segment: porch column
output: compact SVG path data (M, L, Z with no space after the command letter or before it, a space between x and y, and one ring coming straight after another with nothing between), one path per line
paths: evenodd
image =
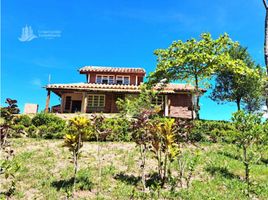
M64 112L64 108L65 96L63 93L61 96L61 111L59 112L63 113Z
M45 112L49 112L49 107L50 99L50 95L51 91L49 90L47 90L47 94L46 103Z
M86 113L87 103L87 96L86 92L83 92L82 95L82 100L81 111L82 113Z
M193 92L192 94L192 119L195 119L196 117L195 107L196 105L196 96Z
M164 116L167 116L165 117L169 116L169 106L168 99L168 95L163 96L165 97L164 101L165 99L164 104Z

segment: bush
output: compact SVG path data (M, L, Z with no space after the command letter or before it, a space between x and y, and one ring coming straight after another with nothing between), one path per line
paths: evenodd
M190 140L195 141L217 142L221 141L228 142L230 141L229 137L231 132L233 132L234 128L232 123L231 122L223 121L212 121L200 120L196 120L193 125L194 125L190 133L189 138Z
M109 130L109 134L107 135L106 140L111 141L120 141L127 142L131 141L132 137L132 135L131 124L129 120L120 118L106 118L104 121L103 128Z
M42 125L38 127L37 128L37 136L40 137L47 139L61 139L63 138L65 133L64 128L65 130L65 124L60 124L52 123L48 125Z
M32 124L36 126L37 127L43 125L48 125L52 123L62 123L64 122L65 124L65 121L59 117L55 116L57 115L46 113L39 113L35 115L32 120Z
M31 118L27 115L20 115L14 118L14 123L18 125L24 125L22 126L27 127L31 126L32 122Z
M25 131L29 134L27 136L31 138L37 138L38 136L38 128L33 125L29 126Z
M63 138L65 130L66 123L65 120L62 119L52 114L44 113L40 113L33 117L32 122L33 125L28 131L32 132L29 135L36 137L42 137L46 139L56 139ZM36 130L35 130L33 126L35 126L36 128Z

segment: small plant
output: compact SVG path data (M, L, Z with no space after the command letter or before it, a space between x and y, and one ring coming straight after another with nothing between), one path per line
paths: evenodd
M156 131L156 128L154 124L150 118L157 113L156 110L150 109L146 110L143 110L137 117L134 121L133 124L133 139L139 147L140 149L140 158L141 164L140 164L142 180L143 191L147 190L146 189L146 186L145 169L147 152L149 148L152 136L152 133Z
M186 188L188 189L189 188L192 177L198 161L199 155L198 151L194 152L189 150L190 151L187 151L177 157L178 165L178 169L177 167L178 173L178 181L181 188L185 187Z
M94 115L93 119L92 120L92 129L93 133L96 138L97 143L98 147L97 149L98 165L98 181L97 196L99 196L101 188L101 169L101 158L100 151L101 151L99 143L98 144L100 137L103 141L103 138L106 138L110 130L109 129L105 129L103 128L103 124L105 120L104 116L102 115Z
M152 149L151 149L155 156L158 162L158 175L161 180L161 187L163 188L167 180L168 171L170 171L170 163L173 162L176 157L179 153L179 148L176 142L175 141L174 124L175 120L166 118L161 122L157 122L159 123L154 126L158 128L153 132L152 133L153 137L152 138Z
M9 131L13 129L12 128L14 121L14 114L18 114L19 110L17 107L17 102L18 101L7 98L5 102L9 105L7 107L1 108L1 112L0 141L0 153L1 157L0 164L0 175L4 177L10 184L7 191L5 192L1 192L0 194L4 194L7 199L13 194L14 194L16 187L15 177L15 173L19 170L19 165L18 163L14 161L14 151L11 147L10 141L7 139L11 136Z
M69 122L68 132L65 136L64 141L64 146L69 148L69 149L72 154L72 160L74 167L73 186L73 190L72 194L74 195L76 181L76 177L78 169L78 160L80 153L80 151L83 145L83 142L89 134L90 130L89 131L90 122L87 118L83 117L73 117Z
M232 136L235 143L239 148L239 150L242 149L242 161L244 165L245 169L245 181L247 184L247 195L249 195L250 185L250 164L258 162L258 161L261 157L260 153L257 151L257 147L264 138L263 135L268 133L264 133L264 126L261 119L261 115L253 114L247 114L243 111L239 111L233 114L232 120L234 124L235 130Z

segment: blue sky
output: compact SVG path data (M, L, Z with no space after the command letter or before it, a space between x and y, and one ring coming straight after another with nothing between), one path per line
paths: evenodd
M78 0L74 1L30 0L14 0L10 1L2 1L1 11L1 104L3 104L6 97L17 99L19 107L22 111L25 103L38 103L41 109L45 107L46 91L41 87L48 83L48 75L51 74L51 83L63 83L84 82L86 77L78 74L77 69L85 65L144 67L148 73L156 68L156 58L153 54L154 49L166 48L175 40L186 40L192 37L197 37L203 32L210 32L214 38L225 32L229 34L233 40L237 41L246 46L256 62L264 65L263 54L263 39L265 11L262 4L262 0L237 0L233 1L213 0L196 0L188 1L168 0L164 1L154 0L138 0L134 1L118 0L102 1ZM207 94L201 99L201 118L208 119L230 119L231 115L236 109L235 104L218 105L209 99ZM26 25L30 25L37 36L39 31L58 31L60 37L51 38L41 37L28 42L19 41L22 29ZM51 105L58 104L58 98L55 94L51 100Z

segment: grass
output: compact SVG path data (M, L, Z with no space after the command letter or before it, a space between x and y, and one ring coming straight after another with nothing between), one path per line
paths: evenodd
M198 157L196 165L193 171L193 175L189 188L172 187L168 186L164 189L160 190L154 182L156 169L156 162L150 154L147 167L146 165L147 183L150 189L146 193L141 192L140 174L139 167L139 152L134 143L124 143L108 142L102 143L86 142L82 149L82 154L79 161L79 168L76 188L75 199L229 199L268 199L268 173L267 158L255 165L251 167L251 177L252 182L251 191L251 196L248 198L245 194L246 185L244 182L244 169L239 157L237 150L233 145L204 143L200 144L196 147L192 145L183 148L183 151L199 149L199 154L193 155ZM70 195L73 179L72 180L73 167L68 149L62 147L63 140L50 140L22 138L12 140L12 145L15 151L15 160L20 164L20 168L16 175L16 190L12 199L63 199ZM101 177L98 179L98 159L100 159ZM99 144L101 151L100 158L97 157L97 150ZM179 163L173 162L172 168L177 169ZM5 184L1 184L0 189L2 192L5 188Z

